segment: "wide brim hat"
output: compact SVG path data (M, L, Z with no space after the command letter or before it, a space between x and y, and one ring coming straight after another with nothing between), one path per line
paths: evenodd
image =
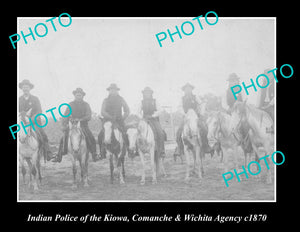
M113 84L110 85L107 89L108 91L112 89L119 90L121 89L117 86L117 85L113 83Z
M24 85L28 85L31 89L35 87L34 86L29 80L25 79L23 81L19 83L19 88L22 89Z
M231 73L228 78L227 81L231 81L238 80L241 78L239 77L238 76L236 73Z
M86 93L81 89L83 88L75 88L77 89L72 92L73 94L74 95L78 93L81 93L84 97Z
M185 84L181 89L184 91L187 87L188 88L194 89L194 86L189 83Z
M142 90L143 95L145 93L151 93L152 95L153 91L150 87L145 87L144 90Z

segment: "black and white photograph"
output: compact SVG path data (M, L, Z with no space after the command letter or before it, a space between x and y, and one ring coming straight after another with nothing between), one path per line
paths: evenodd
M26 37L28 44L18 42L18 84L20 120L26 125L32 120L36 130L32 132L32 127L24 128L31 132L26 135L23 127L18 134L18 152L19 156L18 179L18 201L272 201L276 200L275 186L276 180L276 171L270 157L264 158L270 167L258 160L276 150L274 141L276 131L274 126L276 101L275 79L271 71L275 66L276 18L223 18L210 14L199 19L203 28L192 18L72 18L66 17L61 19L66 28L58 27L60 22L52 20L58 25L56 33L49 27L47 37L39 38ZM18 18L19 31L44 21L48 18ZM161 40L160 32L165 32L167 39ZM36 32L43 34L42 27L37 27ZM192 28L195 33L189 35ZM251 87L251 79L255 82Z
M297 204L298 126L297 102L298 98L296 33L295 6L287 2L267 4L245 2L220 4L216 2L181 2L163 5L153 2L135 4L130 2L107 4L86 2L67 4L50 2L36 5L32 2L4 8L7 14L1 36L4 40L3 111L6 135L2 138L2 181L4 222L13 229L31 230L36 227L62 230L83 229L109 230L134 228L149 229L153 228L187 230L191 225L198 230L211 229L216 225L226 230L228 226L239 229L243 226L259 228L281 225L291 226L297 222Z

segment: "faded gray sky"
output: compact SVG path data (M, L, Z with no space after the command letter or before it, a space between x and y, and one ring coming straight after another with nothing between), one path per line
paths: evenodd
M268 68L275 68L275 18L220 18L216 25L210 26L203 22L204 29L200 30L198 23L191 18L72 18L72 23L69 27L63 28L55 21L57 32L53 31L49 22L48 35L42 38L37 37L35 41L28 37L26 46L23 41L18 42L19 76L18 82L24 79L29 79L35 86L31 93L38 96L42 104L43 111L66 102L70 102L73 98L72 91L78 87L83 88L86 93L85 100L90 103L92 110L99 114L102 101L107 95L106 88L114 81L121 89L120 93L128 103L133 113L141 98L141 90L146 86L150 86L154 91L154 95L161 104L172 106L175 111L180 102L182 94L181 88L187 81L196 86L194 93L199 94L212 93L224 97L228 84L226 80L231 72L236 72L241 78L241 82L250 83L249 79L254 78ZM162 42L163 47L159 47L155 34L169 29L175 32L175 24L180 28L181 24L187 20L192 21L195 27L194 33L189 36L182 35L182 40L176 35L173 43L168 39ZM33 28L38 23L45 22L48 18L18 18L19 26L18 34L22 29L26 35L29 27ZM250 89L249 102L255 103L258 94Z

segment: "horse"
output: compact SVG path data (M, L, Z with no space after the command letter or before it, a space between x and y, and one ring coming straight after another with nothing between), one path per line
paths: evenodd
M127 129L127 133L129 141L129 153L131 154L135 152L137 147L140 158L142 165L142 172L140 184L143 185L145 184L145 168L146 170L145 162L145 155L148 154L150 155L152 175L152 184L157 184L157 176L160 165L164 176L166 176L165 169L163 163L163 158L159 156L159 155L155 149L155 142L154 133L150 125L146 121L142 119L138 123L137 127L130 127Z
M77 188L77 179L76 181L77 168L76 161L78 161L80 166L81 174L81 182L83 182L83 187L88 187L89 186L88 181L88 166L89 152L87 148L86 139L82 130L80 127L80 121L72 118L69 121L69 127L68 148L69 154L71 154L72 167L73 173L73 183L72 188L75 189Z
M25 161L27 162L29 169L29 181L28 185L30 188L32 184L33 186L34 191L35 191L39 189L39 182L40 184L42 179L41 175L40 166L41 153L40 146L37 134L32 128L31 126L26 134L24 130L21 130L18 135L20 144L19 147L19 155L20 153L19 159L20 161L24 185L26 181L26 174ZM21 112L19 116L21 121L28 125L29 123L29 116L31 113L31 108L29 111L25 112ZM32 175L33 177L33 183L32 180Z
M204 172L202 159L204 155L203 149L201 149L201 140L200 133L198 125L198 117L196 113L193 109L189 109L184 118L183 132L182 133L181 138L183 142L184 148L184 152L186 159L186 171L185 182L189 182L190 172L190 155L192 155L194 163L194 170L196 165L197 165L198 169L198 175L199 179L202 179L202 176Z
M233 132L237 130L237 128L245 122L250 128L248 134L250 140L254 151L259 158L263 157L262 154L267 155L265 154L270 154L273 152L274 140L273 134L268 133L268 129L273 125L273 121L271 117L264 111L256 108L250 105L247 105L246 102L236 102L233 106L233 110L230 125L230 130ZM267 171L267 182L268 184L272 183L271 172L270 168ZM270 162L269 156L265 159ZM259 152L260 149L263 152Z
M248 138L248 135L243 135L237 130L233 131L230 129L231 119L232 121L231 115L223 111L213 111L212 113L211 111L207 120L208 130L208 135L209 145L214 148L220 149L220 152L217 152L218 156L221 151L221 163L227 163L227 157L225 153L225 157L222 148L224 145L230 143L234 149L233 154L234 161L236 170L238 166L237 163L237 147L240 146L243 152L245 158L244 161L244 165L246 166L251 154L254 152L256 160L258 160L257 154L253 150L251 142ZM225 172L228 172L228 167L225 165ZM224 161L223 159L224 156Z
M174 151L173 156L174 162L178 161L177 160L177 157L179 157L181 161L181 164L183 164L183 158L184 154L183 147L183 142L181 138L182 131L180 130L183 128L179 127L176 133L176 141L177 145ZM197 112L205 118L206 118L208 113L207 110L207 102L204 97L199 97L201 100L197 106ZM184 119L184 114L182 114L181 116L182 122Z
M228 131L226 121L228 121L228 117L231 117L227 114L222 112L217 112L215 111L210 113L206 121L207 126L208 130L208 134L207 134L209 146L212 148L214 153L213 152L212 157L215 152L219 157L220 155L220 161L222 164L223 160L224 154L222 147L221 136L227 137L228 135Z
M120 181L120 184L125 184L124 178L125 176L125 171L124 164L125 154L124 156L125 150L125 145L122 132L117 128L115 128L115 127L111 121L107 121L103 124L104 136L104 143L109 158L110 168L110 178L111 184L113 184L114 176L113 178L114 168L114 158L118 169Z

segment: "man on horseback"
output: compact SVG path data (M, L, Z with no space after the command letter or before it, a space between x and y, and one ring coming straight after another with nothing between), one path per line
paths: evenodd
M207 134L208 132L207 127L205 123L205 121L202 115L201 116L199 110L200 102L192 92L194 88L195 87L188 83L182 87L183 92L184 90L184 95L182 98L182 108L185 114L187 113L189 109L193 109L197 115L199 120L198 121L198 126L200 130L200 134L203 147L204 151L204 153L210 153L211 149L208 144ZM178 143L179 154L183 154L183 145L181 140L181 136L183 129L183 123L178 129L176 135L177 145Z
M140 105L138 111L142 116L149 124L153 131L155 139L157 152L159 157L164 157L165 155L165 146L164 148L165 135L163 130L159 121L159 114L161 113L161 109L159 105L156 100L156 99L153 98L153 91L151 88L147 87L142 91L143 96L143 100L142 100Z
M34 122L34 118L37 114L42 113L41 105L39 99L31 94L30 91L34 86L30 81L25 79L20 83L19 84L19 88L23 90L23 95L19 97L19 112L26 112L30 110L31 108L31 113L29 116L32 120L33 124ZM50 149L48 142L48 138L43 128L37 126L35 127L37 134L40 147L40 148L47 160L47 161L51 160L51 159L53 155ZM43 125L42 124L39 117L36 120L39 125Z
M252 147L249 138L248 133L250 128L248 124L243 121L241 121L241 122L237 129L236 133L234 133L234 135L239 144L241 145L245 152L252 152ZM235 85L240 85L239 78L236 73L230 73L228 80L227 78L228 84L228 86L226 98L228 107L228 113L231 114L233 109L234 103L237 101L242 102L243 102L242 94L240 93L237 94L237 100L235 100L235 99L231 90L231 87Z
M233 105L234 105L235 101L241 101L241 102L243 101L241 93L238 93L237 96L237 100L235 100L235 99L231 90L231 87L237 85L239 85L239 78L236 73L231 73L229 76L228 80L227 78L228 84L228 88L226 94L227 105L229 106L228 112L231 113Z
M120 90L117 86L116 84L111 84L106 90L110 92L109 93L108 97L104 99L103 104L102 102L101 115L103 116L104 120L103 125L105 121L110 121L112 122L114 127L116 127L121 131L126 146L128 149L129 144L128 137L127 138L125 127L124 120L129 116L130 112L129 108L125 100L120 96L118 91ZM104 138L104 129L102 129L99 134L98 139L99 144L100 148L100 154L102 159L107 157L106 156L106 149L103 142Z
M271 117L274 122L274 78L269 78L270 82L269 86L266 88L260 89L261 93L258 100L259 100L258 108L259 108L267 112ZM268 73L270 70L271 69L266 69L264 72L265 75L269 76L272 74ZM266 85L267 80L265 78L264 81L263 85ZM273 127L272 126L271 131L273 131Z
M71 117L63 118L62 125L62 129L64 133L63 137L60 141L59 150L54 162L61 162L62 156L68 153L68 148L69 126L69 122L70 118L80 121L80 126L84 135L86 139L87 145L88 150L91 152L94 163L98 160L98 156L96 152L96 142L94 137L88 126L88 122L91 118L91 110L90 106L87 102L83 101L83 97L85 96L85 92L80 88L78 88L72 92L75 98L74 101L69 103L70 107L71 105L72 113ZM69 115L69 109L68 107L63 115Z

